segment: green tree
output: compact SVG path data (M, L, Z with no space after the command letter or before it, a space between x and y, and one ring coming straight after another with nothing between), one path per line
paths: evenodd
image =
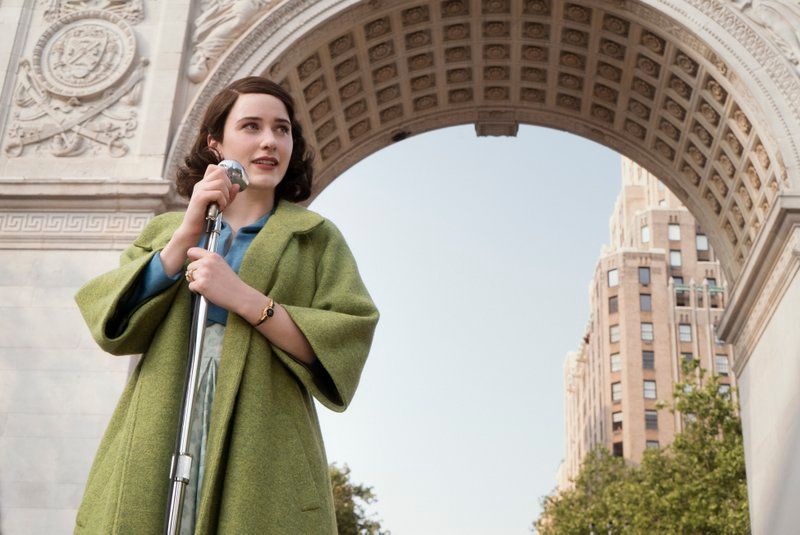
M642 462L638 467L626 464L603 449L591 453L586 458L572 488L559 494L554 493L543 499L543 512L534 525L542 535L587 534L594 523L597 533L606 533L607 522L613 521L613 533L744 534L750 531L741 425L732 393L720 391L719 377L709 376L695 362L683 365L683 382L676 383L672 403L665 405L674 413L680 413L685 423L684 429L667 449L646 451Z
M332 462L329 466L329 472L332 485L337 526L339 535L390 535L390 531L383 531L379 520L366 512L366 506L376 503L377 499L372 488L361 484L353 484L350 479L350 469L346 463L340 468Z

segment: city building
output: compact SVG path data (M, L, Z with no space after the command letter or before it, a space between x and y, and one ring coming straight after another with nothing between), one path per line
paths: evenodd
M614 454L636 463L641 461L645 449L667 446L683 426L681 416L659 406L659 400L671 401L674 383L681 379L681 361L698 359L702 367L722 377L722 388L729 389L733 382L731 345L721 344L715 334L715 327L723 313L725 304L725 282L719 265L705 235L689 212L671 192L654 176L630 160L622 159L622 188L610 220L610 245L604 247L590 286L591 317L578 350L567 355L564 370L565 390L566 456L559 474L559 487L564 489L577 474L583 457L597 445L604 445Z

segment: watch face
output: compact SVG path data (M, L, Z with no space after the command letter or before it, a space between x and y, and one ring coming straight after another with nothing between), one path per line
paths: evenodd
M136 47L133 31L123 19L111 13L99 11L82 11L61 18L45 31L37 43L33 66L36 79L53 94L69 97L83 97L98 94L120 81L130 69L134 61Z

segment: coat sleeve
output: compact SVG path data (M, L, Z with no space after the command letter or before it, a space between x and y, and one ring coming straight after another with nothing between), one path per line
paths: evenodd
M180 284L176 282L163 291L147 299L132 311L126 312L123 304L130 299L139 278L154 256L168 242L171 232L165 232L165 220L174 214L155 217L132 245L122 253L119 268L99 276L85 284L74 297L94 340L103 350L114 355L128 355L146 352L155 333L172 303Z
M307 338L318 360L313 366L305 366L282 350L275 348L280 358L296 375L316 398L327 407L338 412L344 411L352 400L371 345L379 314L359 274L353 255L340 233L331 223L326 221L323 225L329 230L316 270L316 287L311 305L307 307L282 304L290 316Z

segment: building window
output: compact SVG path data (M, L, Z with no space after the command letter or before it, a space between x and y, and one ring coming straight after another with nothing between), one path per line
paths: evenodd
M652 342L654 338L653 327L653 323L641 323L641 341Z
M682 342L692 342L692 329L690 324L679 324L679 340Z
M618 296L612 296L610 297L609 298L609 312L610 314L617 313L618 311Z
M656 399L657 394L656 391L656 381L648 380L644 380L644 399Z
M614 443L613 444L613 448L612 452L613 456L618 457L623 457L623 443L621 442L616 442Z
M617 269L612 269L607 272L608 287L617 287L619 283L619 274Z
M668 224L668 239L671 241L680 241L681 238L680 233L680 226L677 224Z
M623 426L623 416L622 412L612 412L612 431L616 432L622 430Z
M669 257L669 263L671 267L680 267L682 264L681 250L670 250Z
M647 440L646 443L646 448L649 449L657 449L660 447L659 442L658 440Z
M646 312L652 311L651 294L640 294L640 311L648 311Z
M615 343L619 342L620 338L620 328L618 324L616 325L611 325L610 328L610 341L611 343Z
M703 234L696 234L696 247L698 260L703 261L707 261L710 257L709 250L709 246L707 237Z
M650 284L650 267L638 267L639 281L640 284L646 286Z
M652 430L658 430L658 414L656 410L645 410L645 429Z
M654 369L654 351L642 351L642 365L643 369Z
M717 282L715 278L705 278L705 281L707 285L711 288L713 288L717 286Z
M620 402L622 399L622 387L621 382L612 383L611 387L612 401L615 402Z
M649 226L645 225L641 227L641 239L642 243L649 243L650 239L650 235Z
M621 357L619 353L613 353L610 358L611 368L611 372L617 372L621 370Z
M694 360L693 354L691 353L683 352L685 353L681 353L682 358L684 362L688 364L692 364Z
M731 386L728 384L720 384L718 388L718 391L720 395L728 399L730 399L730 392Z
M723 376L729 376L729 361L727 355L716 355L715 361L717 374Z

